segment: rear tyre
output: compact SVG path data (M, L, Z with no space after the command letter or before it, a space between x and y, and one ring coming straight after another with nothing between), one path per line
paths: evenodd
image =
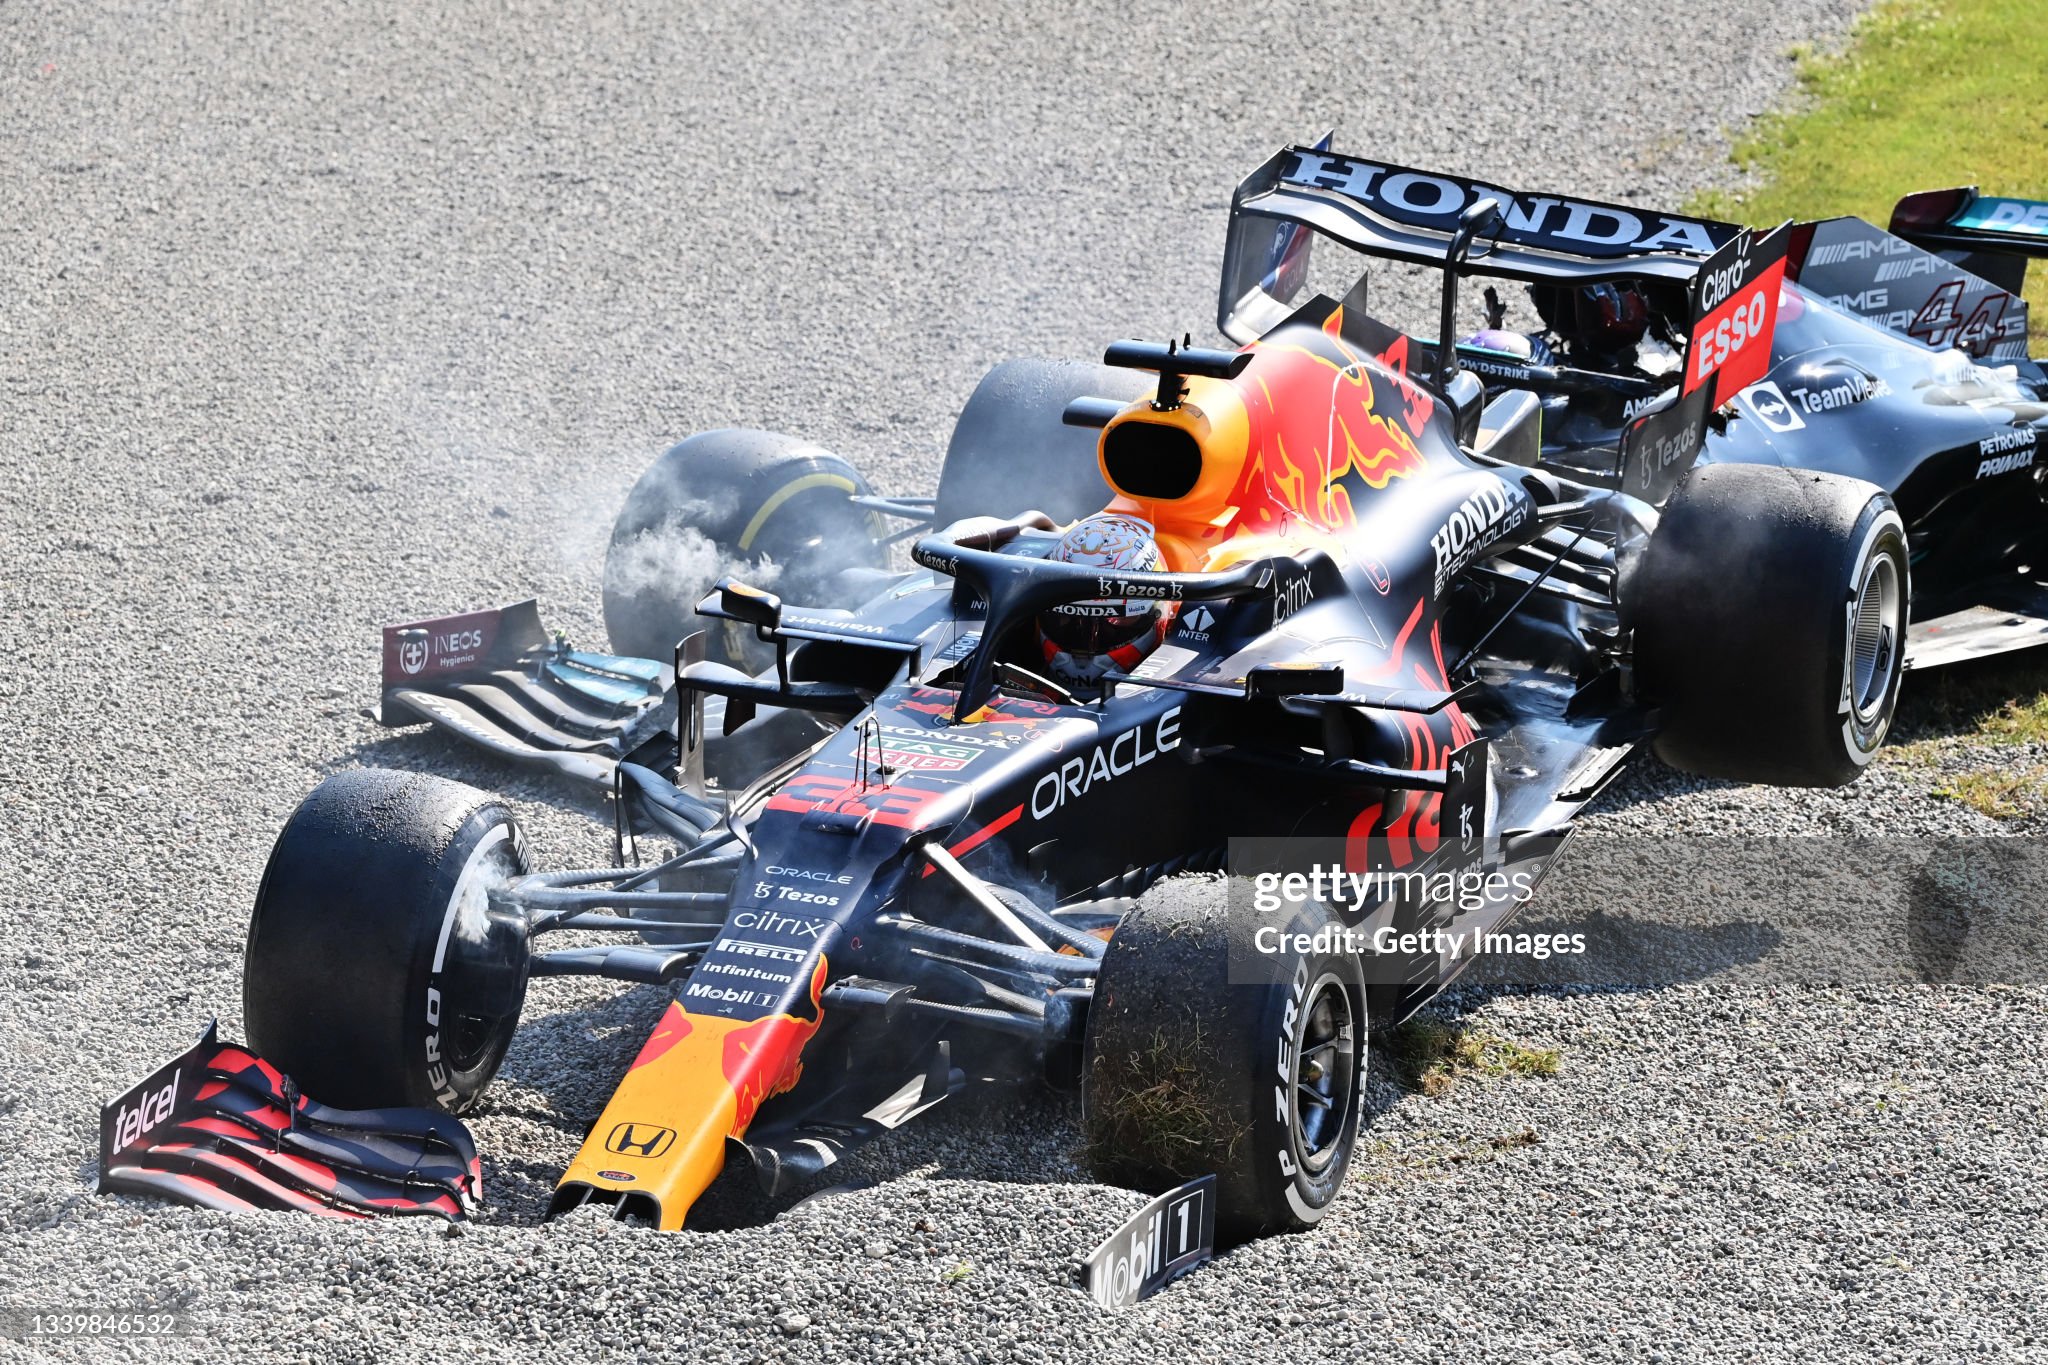
M1721 464L1695 468L1668 501L1656 532L1624 585L1623 600L1633 627L1639 692L1663 713L1655 750L1668 764L1705 776L1792 786L1839 786L1860 776L1888 733L1901 682L1911 592L1905 527L1889 496L1870 483L1825 473L1755 465Z
M889 560L879 517L851 501L873 492L858 472L839 456L789 436L755 430L723 429L692 436L665 452L639 479L617 518L606 556L602 608L612 648L623 655L667 660L684 635L709 627L708 658L757 671L771 657L749 628L695 616L696 605L719 577L731 573L803 606L848 607L859 604L859 572L885 570Z
M1065 426L1060 417L1071 399L1089 396L1129 401L1145 396L1153 382L1137 372L1088 363L1027 359L1000 363L983 377L960 415L949 444L936 495L935 521L942 527L967 516L1007 516L1038 509L1062 524L1101 510L1113 496L1098 467L1096 429Z
M1358 1132L1367 1044L1365 992L1359 962L1350 954L1327 951L1260 952L1261 928L1311 935L1340 923L1327 909L1311 905L1290 924L1229 908L1217 882L1203 890L1192 880L1160 887L1120 923L1105 955L1089 1014L1082 1073L1083 1127L1090 1166L1100 1180L1155 1193L1208 1173L1218 1176L1218 1234L1229 1242L1311 1227L1325 1215L1342 1185Z
M530 970L524 918L492 907L488 892L498 883L527 871L519 828L505 806L480 791L430 776L372 769L341 772L322 782L296 809L273 846L250 923L244 971L244 1010L251 1046L321 1102L342 1107L425 1106L459 1114L475 1105L505 1056L518 1021Z

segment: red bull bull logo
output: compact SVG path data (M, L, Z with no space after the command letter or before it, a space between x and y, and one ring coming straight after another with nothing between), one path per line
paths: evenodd
M801 1051L817 1031L823 1018L818 1005L824 982L825 964L819 961L811 984L812 1017L807 1020L784 1014L771 1015L736 1029L725 1035L722 1060L724 1073L737 1100L732 1135L743 1136L763 1100L791 1091L802 1078Z
M1415 437L1431 413L1430 399L1405 376L1405 356L1368 356L1341 337L1341 306L1318 328L1289 328L1274 340L1253 344L1258 358L1238 381L1248 420L1248 455L1230 501L1239 509L1239 532L1278 533L1290 519L1304 520L1323 532L1347 530L1356 520L1355 498L1422 469L1427 461Z

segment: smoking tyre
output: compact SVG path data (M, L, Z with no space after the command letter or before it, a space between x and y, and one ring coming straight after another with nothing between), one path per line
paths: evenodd
M772 657L744 625L697 618L694 607L720 576L732 573L804 606L846 607L858 604L861 572L886 569L885 527L853 500L873 493L864 478L844 459L816 445L777 433L735 428L699 433L668 449L640 476L616 519L607 552L601 602L612 649L629 656L667 660L682 637L709 624L708 657L755 671Z
M251 917L244 968L244 1011L251 1047L321 1101L348 1109L416 1105L459 1114L475 1105L503 1061L523 1005L529 968L525 920L492 905L491 887L528 871L519 828L504 804L472 788L428 775L373 769L341 772L323 781L295 810L273 846Z

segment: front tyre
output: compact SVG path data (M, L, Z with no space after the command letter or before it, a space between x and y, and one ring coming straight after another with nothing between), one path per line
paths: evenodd
M1227 905L1219 883L1187 880L1162 885L1119 924L1104 959L1090 1010L1083 1062L1083 1125L1090 1167L1104 1181L1156 1193L1205 1174L1218 1175L1218 1235L1229 1242L1309 1228L1322 1219L1342 1186L1360 1123L1367 1042L1365 992L1359 961L1316 933L1341 923L1324 907L1310 905L1290 925ZM1260 952L1260 928L1285 928L1287 951Z
M244 970L244 1017L252 1047L323 1103L348 1108L423 1106L460 1114L475 1105L506 1055L522 1006L530 967L524 918L492 905L491 889L527 871L521 835L507 807L475 789L427 775L370 769L342 772L326 779L298 806L274 844L252 914Z
M723 429L697 434L669 449L641 475L618 515L607 551L602 594L603 612L612 648L621 654L666 661L685 634L709 626L708 657L758 672L773 656L748 627L696 617L696 605L721 575L734 574L805 607L853 607L862 600L863 575L887 569L889 558L879 517L854 501L873 493L861 474L835 454L787 435L746 429Z

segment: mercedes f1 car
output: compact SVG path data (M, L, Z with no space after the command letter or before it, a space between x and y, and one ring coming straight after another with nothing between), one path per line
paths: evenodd
M1827 786L1855 779L1884 740L1906 660L1969 607L2025 618L2039 588L2041 368L2011 351L2025 308L1941 252L2037 252L1997 205L1964 199L1882 231L1844 221L1773 232L1500 188L1290 147L1244 181L1234 200L1220 323L1242 350L1123 341L1099 365L1012 361L987 376L959 419L933 499L878 497L844 460L787 436L714 430L670 449L636 485L614 531L605 586L611 655L550 639L531 603L386 630L382 719L436 725L515 760L550 766L609 795L618 853L610 868L534 871L512 812L487 794L429 776L367 769L330 776L293 814L273 848L248 935L244 1008L252 1045L331 1104L474 1107L506 1054L531 976L585 975L666 987L671 997L559 1185L556 1211L595 1204L672 1229L725 1171L786 1192L973 1082L1042 1078L1079 1087L1091 1164L1103 1178L1155 1190L1213 1172L1225 1237L1309 1226L1336 1197L1358 1129L1368 1029L1416 1009L1464 965L1426 952L1370 964L1323 930L1365 914L1410 927L1492 928L1518 909L1519 895L1301 909L1284 937L1221 895L1145 895L1157 882L1221 867L1234 837L1311 837L1375 866L1544 874L1583 807L1638 753L1732 780ZM1588 365L1497 344L1436 345L1368 314L1364 269L1339 293L1304 288L1309 252L1332 244L1441 269L1440 339L1454 336L1463 280L1478 273L1568 294L1648 281L1675 364ZM1141 649L1098 657L1084 679L1052 669L1048 616L1155 622ZM1138 558L1069 553L1073 525L1104 515L1151 537ZM1903 329L1841 301L1850 262L1910 309ZM1917 586L1945 613L1909 646ZM726 564L716 583L686 581L707 560Z

